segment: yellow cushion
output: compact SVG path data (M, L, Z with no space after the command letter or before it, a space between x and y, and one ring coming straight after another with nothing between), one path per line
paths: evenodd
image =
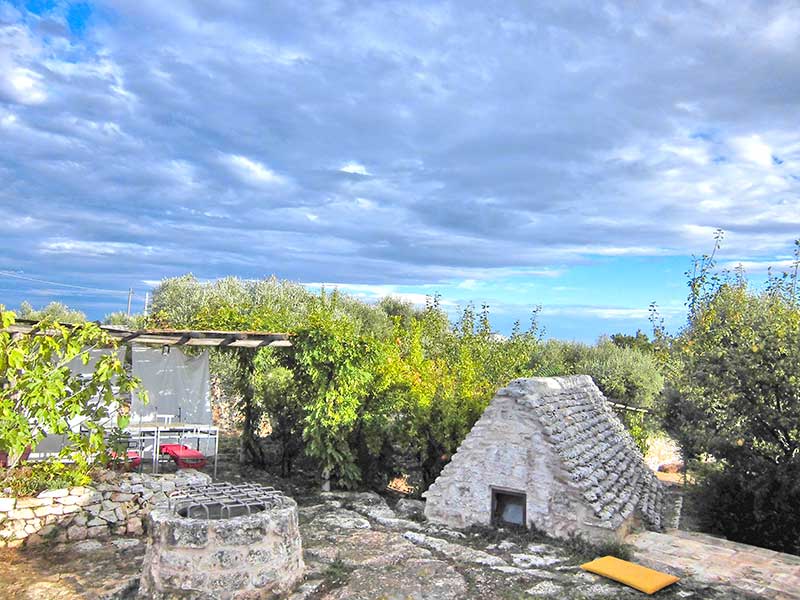
M610 556L606 556L581 565L582 569L604 576L634 588L648 594L652 594L678 581L678 577L641 566Z

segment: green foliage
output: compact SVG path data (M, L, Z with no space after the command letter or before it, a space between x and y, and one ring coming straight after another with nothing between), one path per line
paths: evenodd
M349 566L338 553L334 560L328 564L322 574L324 580L329 588L341 587L346 584L353 569L353 567Z
M800 523L796 507L800 498L797 481L800 473L800 308L797 297L797 267L800 263L798 253L792 271L779 277L771 276L765 290L753 290L740 270L733 273L714 272L714 257L722 236L717 235L714 252L695 261L694 269L688 274L690 291L688 324L670 343L671 357L670 384L664 398L664 422L668 431L677 439L687 460L705 453L716 459L719 471L705 478L702 496L707 527L733 539L794 552L800 550Z
M432 482L482 413L496 390L512 379L531 374L529 367L530 357L540 342L534 321L527 332L515 331L509 340L501 340L492 335L487 306L477 313L471 305L464 309L460 319L452 326L439 307L437 298L432 298L423 314L411 320L410 327L404 329L399 322L395 335L401 354L401 378L409 393L407 427L408 443L412 452L418 456L426 485Z
M40 320L49 319L62 323L81 323L86 321L86 315L80 311L71 309L66 305L60 302L51 302L41 309L37 310L27 301L23 301L16 313L18 318L22 319L40 321Z
M635 335L631 335L620 333L612 334L610 337L610 341L621 348L632 348L644 353L652 352L654 350L653 343L645 333L638 329Z
M286 331L303 322L312 294L298 284L271 278L258 281L243 280L230 277L207 283L200 282L192 274L164 280L154 291L151 314L147 324L156 327L161 326L178 329L256 330L267 331Z
M7 329L14 323L14 314L0 306L1 325L0 330L0 447L8 452L10 467L16 464L26 447L34 447L48 434L66 434L70 442L62 452L80 464L86 464L104 453L104 428L112 419L110 409L117 401L116 393L122 396L138 387L138 382L127 374L116 353L111 352L99 360L91 377L86 379L72 373L67 364L74 359L82 360L85 365L89 359L89 350L100 347L114 349L116 343L94 323L86 323L73 327L64 326L49 318L39 322L33 333L12 335ZM84 434L70 430L69 420L86 417L83 424L89 433ZM116 416L118 426L124 426L126 417Z
M306 323L294 331L292 351L283 354L283 365L293 372L305 413L303 436L307 444L306 452L318 461L323 475L333 475L345 486L351 485L361 478L348 438L356 424L359 414L359 408L374 378L374 364L378 356L373 339L359 335L353 322L336 314L335 305L336 299L322 295L308 314Z
M7 491L11 495L19 497L35 495L45 490L88 485L92 479L83 465L68 465L56 460L25 465L0 471L0 491Z
M572 534L561 542L563 546L570 554L581 562L590 561L603 556L613 556L625 560L630 560L632 557L632 551L631 546L622 542L614 540L609 540L601 542L593 542L578 534Z
M466 306L456 322L452 324L434 296L422 310L393 297L372 306L334 290L314 294L299 286L273 278L255 283L230 278L205 284L187 276L164 281L154 293L152 323L163 327L285 331L292 334L292 348L265 348L256 352L237 351L235 361L228 350L213 351L210 365L228 394L238 396L244 418L242 445L252 461L260 464L266 460L256 435L257 423L269 418L273 439L279 442L282 474L288 475L300 451L314 460L320 475L346 487L362 481L379 482L408 470L410 457L422 473L422 486L431 483L485 409L496 390L514 378L539 374L550 369L554 375L591 371L620 401L648 407L662 382L651 360L640 352L604 342L600 351L578 345L541 344L535 309L526 332L517 324L508 339L492 333L488 307Z
M739 275L696 288L700 297L693 302L688 326L673 342L673 351L680 364L672 380L674 390L670 395L666 421L677 438L688 440L694 453L707 452L732 464L756 456L777 463L795 460L800 450L800 309L795 298L784 288L771 288L761 292L752 291Z
M701 483L697 492L697 503L703 508L699 512L699 524L705 530L740 542L767 547L777 551L800 555L800 461L794 460L778 463L754 457L745 464L739 462L709 474Z
M116 326L133 330L138 330L145 329L147 325L147 317L142 314L129 315L123 311L119 311L107 314L103 320L103 325L109 325Z

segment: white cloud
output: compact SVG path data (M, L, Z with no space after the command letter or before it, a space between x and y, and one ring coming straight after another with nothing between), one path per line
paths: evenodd
M286 178L278 174L260 162L241 155L230 154L224 158L234 172L241 178L248 182L263 185L281 185L286 183Z
M47 97L42 81L42 77L38 74L28 69L20 68L16 68L6 75L7 81L18 102L25 104L39 104L45 101Z
M111 242L97 242L77 240L57 240L43 243L39 245L40 251L45 254L55 254L94 257L123 255L148 256L155 254L157 250L153 247L133 243Z
M388 9L382 4L362 4L345 14L326 5L275 0L267 10L247 2L221 5L145 0L113 4L94 14L82 36L67 33L60 2L52 15L0 8L0 205L10 208L18 225L36 218L36 227L11 226L0 240L0 253L10 269L38 265L44 273L96 273L110 280L150 280L190 270L207 279L227 274L259 277L265 268L294 280L370 281L411 294L441 285L459 297L489 295L498 290L516 299L521 285L532 298L555 283L584 284L559 275L583 272L577 265L618 263L622 271L639 257L684 256L708 251L716 227L728 230L720 260L766 261L785 251L799 231L800 148L795 97L797 10L790 3L763 8L745 2L721 13L711 2L676 5L664 27L664 10L648 2L629 8L611 0L608 9L588 3L557 11L513 1L498 21L479 3L444 9L429 9L412 0ZM592 301L613 307L619 298L615 284L601 282ZM63 32L47 33L47 24L61 24Z
M732 138L730 142L731 145L741 159L752 163L762 167L771 167L773 163L773 152L769 145L763 141L760 135L755 134L748 136L741 136Z
M360 164L356 162L349 162L342 166L339 170L346 173L355 174L365 176L369 175L369 173L364 165Z

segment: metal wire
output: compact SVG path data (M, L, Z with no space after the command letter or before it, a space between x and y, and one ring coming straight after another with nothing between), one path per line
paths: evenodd
M249 515L279 506L283 503L283 495L281 491L254 483L234 484L225 482L205 485L190 484L171 493L168 499L169 503L169 509L180 516L192 518L223 519L244 515Z

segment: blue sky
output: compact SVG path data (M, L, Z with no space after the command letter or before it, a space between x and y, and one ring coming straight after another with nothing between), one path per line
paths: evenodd
M673 328L682 323L686 271L692 256L710 250L717 227L727 231L720 262L728 267L741 262L758 279L768 266L788 267L793 240L800 236L800 6L795 2L567 2L542 7L526 2L358 2L60 1L0 2L0 205L6 221L0 241L0 303L64 301L96 318L125 306L128 288L135 289L134 308L161 278L191 272L204 280L229 275L251 278L273 275L315 285L326 283L371 300L388 293L419 301L436 292L453 314L463 302L488 303L502 332L539 304L548 335L590 341L604 332L647 330L647 306L655 300Z

